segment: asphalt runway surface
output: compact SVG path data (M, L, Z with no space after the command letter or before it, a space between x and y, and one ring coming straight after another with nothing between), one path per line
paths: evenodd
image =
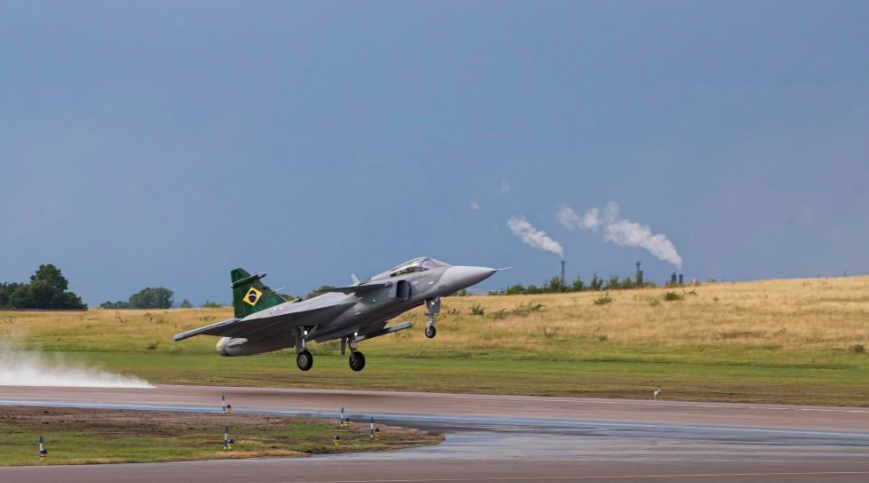
M0 468L0 483L62 482L75 483L238 482L261 483L306 482L565 482L832 482L869 482L869 409L592 399L572 398L310 390L162 385L152 389L57 388L0 386L0 404L186 411L219 411L222 394L237 412L335 417L343 406L356 424L366 424L370 415L382 422L418 427L446 434L446 442L438 446L381 453L312 456L301 459L276 458L178 463Z

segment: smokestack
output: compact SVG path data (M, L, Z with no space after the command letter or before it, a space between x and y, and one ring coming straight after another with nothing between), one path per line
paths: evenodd
M561 261L561 276L562 288L566 288L565 271L565 261L563 258Z
M671 284L676 284L677 282L677 274L676 272L672 272L671 277Z
M635 265L636 265L636 281L637 285L642 285L643 283L643 272L641 269L641 262L637 261Z
M683 275L681 272L678 277L678 283L681 285L683 285Z

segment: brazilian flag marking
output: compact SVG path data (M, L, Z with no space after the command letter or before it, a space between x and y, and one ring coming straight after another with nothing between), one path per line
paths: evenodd
M254 307L262 295L262 292L253 287L251 287L246 294L244 298L244 302Z

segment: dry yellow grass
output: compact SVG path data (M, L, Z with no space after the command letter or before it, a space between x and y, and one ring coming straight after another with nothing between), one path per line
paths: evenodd
M494 343L504 348L537 350L547 338L560 340L568 344L573 340L604 340L614 343L663 346L688 345L739 345L772 346L784 349L843 349L858 344L869 346L869 276L843 278L779 280L620 291L606 293L613 301L601 306L593 302L606 294L599 292L568 294L451 298L444 306L446 311L458 311L459 316L446 316L462 322L476 303L485 310L485 316L475 318L484 322L455 328L454 332L444 331L457 346L478 346L482 339L489 348ZM544 309L524 316L511 314L520 304L543 303ZM679 301L665 301L666 292L674 292L683 298ZM498 320L491 316L500 310L504 310L505 318ZM417 320L423 320L422 314L414 314Z
M569 355L592 344L662 347L685 346L755 346L789 350L812 349L848 349L859 344L869 347L869 276L841 278L779 280L620 291L559 294L474 297L453 297L444 300L438 333L439 349L451 350L520 351ZM214 351L215 338L201 337L174 344L171 335L233 316L230 308L144 311L94 309L86 312L0 312L0 331L7 340L61 350L197 353ZM433 348L420 332L426 320L421 308L408 313L404 319L415 321L415 329L365 343L368 348ZM665 301L666 292L675 292L683 298L678 301ZM613 302L598 306L594 302L607 294ZM471 315L474 304L481 306L485 315ZM540 311L521 310L537 303L544 305Z

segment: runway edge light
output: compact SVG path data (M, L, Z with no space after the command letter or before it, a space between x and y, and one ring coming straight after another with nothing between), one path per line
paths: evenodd
M43 437L41 434L39 437L39 455L40 461L45 461L43 460L47 459L48 453L44 446L44 442Z

